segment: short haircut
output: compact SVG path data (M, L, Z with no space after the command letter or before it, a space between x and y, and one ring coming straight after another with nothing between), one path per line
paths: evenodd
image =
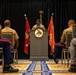
M75 23L74 19L70 19L69 22L71 22L72 24L76 24Z
M4 23L5 26L8 26L10 24L10 20L5 20Z
M36 22L39 21L37 22L41 22L40 19L37 19Z

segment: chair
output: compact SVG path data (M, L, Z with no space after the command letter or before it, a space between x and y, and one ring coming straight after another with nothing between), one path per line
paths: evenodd
M2 69L3 71L4 64L4 60L3 49L4 48L0 47L0 54L2 54Z
M13 33L11 32L2 32L2 38L5 38L11 41L12 45L13 43ZM14 53L14 62L15 64L15 60L16 58L16 63L18 63L18 50L13 48L11 51L11 53ZM0 53L3 53L3 51L4 50L0 49ZM2 59L3 59L3 58L2 57Z
M66 48L62 50L62 52L61 56L62 54L61 59L61 63L63 63L63 60L65 64L66 62L66 57L67 59L67 67L69 67L69 52L68 48L70 45L70 43L72 39L72 33L67 33L66 36Z
M75 23L72 27L73 31L72 37L75 38L76 38L76 25Z

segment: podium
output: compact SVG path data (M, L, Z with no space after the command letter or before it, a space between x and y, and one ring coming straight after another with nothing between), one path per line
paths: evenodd
M47 30L44 30L40 28L36 28L38 29L32 30L30 32L30 60L31 60L35 61L33 60L37 61L35 60L40 61L44 61L48 60L48 35Z

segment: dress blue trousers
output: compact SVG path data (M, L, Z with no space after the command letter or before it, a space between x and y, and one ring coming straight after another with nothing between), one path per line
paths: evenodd
M64 46L55 46L54 51L54 60L60 59L59 58L61 55L62 49L66 47L65 46L63 43ZM58 44L63 44L61 42L57 42L59 43L55 43Z
M7 42L0 42L0 47L3 47L4 61L4 65L8 65L10 62L10 44Z

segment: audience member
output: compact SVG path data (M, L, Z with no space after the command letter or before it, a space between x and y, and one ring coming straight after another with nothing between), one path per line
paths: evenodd
M75 23L76 22L72 19L71 18L68 22L68 28L66 30L65 28L62 34L60 42L56 43L61 45L56 45L54 51L54 56L53 54L55 63L58 63L59 59L58 61L58 55L62 55L61 54L61 52L64 47L65 49L66 39L66 33L68 33L72 32L72 27ZM59 53L60 51L60 54Z

